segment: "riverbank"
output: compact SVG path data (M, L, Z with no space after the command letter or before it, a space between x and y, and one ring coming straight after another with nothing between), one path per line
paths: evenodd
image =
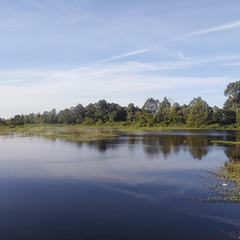
M25 125L23 126L11 127L1 126L0 129L0 135L12 135L16 133L21 134L24 136L34 135L53 139L57 139L59 138L64 139L81 142L88 141L90 141L98 139L119 136L119 133L115 130L107 128L93 128L81 126L75 125L77 126L57 125Z
M47 125L41 124L26 124L21 126L0 126L0 135L11 135L17 133L24 135L32 135L45 137L55 139L59 138L81 142L86 141L90 141L98 139L105 138L114 137L122 135L127 132L141 131L162 132L177 130L224 130L222 129L212 129L208 127L204 128L191 128L182 126L180 127L140 127L136 125L121 125L117 124L109 125L94 125L90 126L80 125L56 125L51 124ZM217 144L221 142L223 144L229 144L229 142L216 141L212 143ZM226 130L237 130L232 128Z

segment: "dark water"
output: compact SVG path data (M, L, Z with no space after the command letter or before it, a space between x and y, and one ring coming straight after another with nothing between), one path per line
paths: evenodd
M60 140L48 140L36 137L0 137L0 239L6 240L21 239L65 240L80 239L183 239L228 239L219 229L228 232L237 230L234 225L240 224L240 205L227 203L204 203L184 200L177 197L182 195L201 196L207 193L204 184L207 180L198 176L202 173L202 169L216 169L228 160L239 156L238 146L216 146L211 144L210 140L238 140L240 135L237 131L175 131L175 132L155 133L140 132L116 138L87 143L77 143Z

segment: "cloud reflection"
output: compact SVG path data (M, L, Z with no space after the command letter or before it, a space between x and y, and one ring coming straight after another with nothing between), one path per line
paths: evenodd
M179 136L179 138L161 135L157 136L146 135L143 137L129 136L120 138L103 140L89 143L76 143L60 140L53 141L35 137L16 138L0 138L0 152L1 150L0 163L0 177L7 178L30 178L34 179L49 178L64 178L77 179L83 181L102 181L115 182L129 184L156 184L175 185L187 184L182 176L178 177L179 173L184 172L195 171L201 168L211 167L225 161L224 152L206 146L204 141L198 141L204 136L189 138L189 136ZM193 151L205 154L204 161L195 161L192 152ZM207 151L201 150L202 148Z

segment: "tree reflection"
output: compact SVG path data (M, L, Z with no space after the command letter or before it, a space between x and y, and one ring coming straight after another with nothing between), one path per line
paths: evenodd
M229 160L229 162L240 162L240 147L239 145L235 145L235 146L230 147L225 150L225 153Z
M202 160L201 159L208 154L208 147L210 144L210 139L203 135L183 135L161 134L163 135L157 134L150 134L148 135L144 135L143 142L146 153L150 155L155 155L158 153L162 153L166 159L172 152L177 153L182 149L188 151L194 159Z
M120 145L121 144L126 142L127 141L122 139L116 138L111 138L107 139L101 139L96 141L88 142L87 143L90 148L94 148L98 150L100 152L104 152L110 149L117 149Z
M162 154L166 160L172 153L179 153L181 149L181 151L189 152L191 156L195 159L200 160L208 154L209 150L209 146L212 146L211 140L215 139L220 140L229 140L229 136L232 139L234 136L240 139L240 133L235 135L228 136L228 134L226 134L215 132L209 134L205 131L178 131L174 132L152 133L146 132L142 132L130 133L123 136L119 138L113 138L103 139L95 141L91 141L86 143L89 147L97 149L100 152L104 152L110 149L115 149L119 147L123 144L127 145L132 148L136 145L143 145L143 148L147 155L154 156ZM226 148L225 153L230 161L235 161L240 159L240 145L229 147ZM79 143L79 148L81 145Z

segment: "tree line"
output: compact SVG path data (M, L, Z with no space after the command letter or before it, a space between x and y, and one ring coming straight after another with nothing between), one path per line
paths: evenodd
M54 109L37 114L31 113L27 115L16 115L9 119L4 119L0 118L0 124L3 125L12 126L30 124L78 124L89 125L110 124L135 125L140 127L165 126L177 126L200 127L204 127L209 125L218 126L232 126L236 127L240 126L240 80L228 84L224 93L227 99L222 108L216 107L218 106L211 107L201 97L195 98L187 105L185 104L181 106L177 103L171 104L167 97L164 97L162 101L152 98L148 98L142 107L140 108L131 103L126 108L116 103L108 103L104 98L95 103L90 103L85 107L81 104L76 105L75 107L67 108L58 112Z

